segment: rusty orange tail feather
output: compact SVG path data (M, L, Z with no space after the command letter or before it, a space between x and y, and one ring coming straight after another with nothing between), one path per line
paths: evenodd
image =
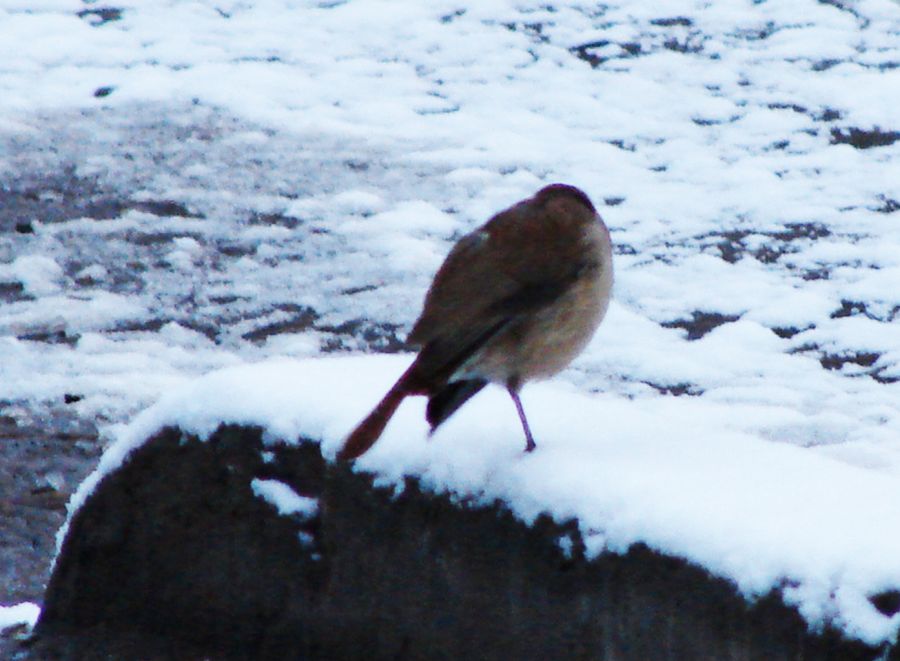
M364 420L349 434L337 456L338 461L352 460L360 456L370 449L381 435L389 421L405 397L416 394L423 394L422 390L413 386L415 361L400 378Z
M378 440L384 429L404 398L410 393L403 388L398 388L399 382L385 396L367 417L351 432L337 456L339 461L355 459L364 453Z

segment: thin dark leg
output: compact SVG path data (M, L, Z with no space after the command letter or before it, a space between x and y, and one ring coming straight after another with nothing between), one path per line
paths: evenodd
M511 380L507 387L508 392L513 400L516 407L526 438L526 443L525 452L532 452L536 447L536 445L521 402L518 393L517 383Z

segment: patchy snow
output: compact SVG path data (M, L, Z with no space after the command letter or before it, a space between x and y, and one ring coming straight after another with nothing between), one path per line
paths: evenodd
M265 423L273 438L320 437L328 453L398 374L408 357L315 358L327 352L400 350L431 277L455 238L548 182L565 181L585 188L610 226L616 249L616 299L597 338L577 361L553 382L529 387L523 396L542 448L534 457L521 457L518 421L502 393L482 393L426 443L420 402L407 403L383 440L360 464L391 482L415 472L437 491L506 498L525 521L545 510L559 517L578 515L591 548L620 550L639 540L703 564L753 595L777 584L811 622L831 621L865 641L894 640L899 622L875 611L867 597L898 584L896 486L900 481L900 223L900 66L900 16L893 0L762 2L746 0L594 3L507 0L300 2L294 0L84 3L77 0L13 0L0 9L0 404L39 410L64 398L112 444L99 469L109 470L164 419L206 434L221 420ZM159 397L162 403L122 426Z
M57 293L61 288L60 281L63 275L62 268L51 258L40 255L27 255L16 258L9 264L0 264L0 279L7 281L18 282L22 284L24 291L35 296L47 295Z

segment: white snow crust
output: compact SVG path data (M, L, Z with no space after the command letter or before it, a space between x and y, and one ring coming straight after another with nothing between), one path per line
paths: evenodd
M251 483L251 488L254 494L273 506L281 516L296 515L306 519L314 517L318 512L318 499L302 496L296 493L289 485L277 480L255 478Z
M0 605L0 633L7 629L24 624L27 628L32 628L36 622L40 612L40 607L36 604L29 602L24 602L9 606Z
M590 553L619 552L638 542L689 559L732 581L750 598L777 587L814 627L827 622L870 644L896 640L900 619L878 613L869 597L900 586L900 145L900 11L893 1L748 0L584 3L525 0L348 1L267 0L121 1L115 17L77 0L5 0L0 6L0 193L25 190L52 202L65 181L96 201L112 196L126 203L104 214L86 207L63 218L35 215L25 231L0 230L0 398L36 411L75 392L73 411L97 423L109 450L71 502L75 509L101 477L162 424L179 424L203 437L223 421L263 424L274 443L313 437L332 456L340 440L400 373L411 356L362 355L389 347L414 321L431 277L455 238L547 183L562 181L581 186L597 204L616 243L616 298L597 337L571 368L550 382L527 387L523 398L540 446L525 457L515 412L503 393L489 389L472 400L428 442L419 399L406 402L382 441L358 463L388 485L415 474L430 488L476 504L500 497L526 522L545 511L559 520L577 516ZM861 150L847 143L854 129L881 135L885 144ZM689 321L716 314L712 330L694 338ZM292 332L259 334L282 323Z
M883 616L867 598L900 585L900 537L891 532L900 518L900 480L893 474L848 463L820 446L805 447L769 439L770 428L796 415L789 407L768 404L704 401L700 398L629 398L603 393L588 394L566 383L546 382L527 387L523 398L539 447L533 454L523 454L523 434L512 403L501 388L487 389L429 438L422 398L407 399L375 447L357 462L357 469L375 473L379 485L401 489L406 475L416 476L428 490L449 494L467 506L488 505L500 498L525 523L545 513L560 521L576 518L590 558L605 551L623 552L636 542L701 565L716 575L730 579L750 600L778 587L814 627L828 622L869 643L893 639L900 624L900 616ZM301 360L274 360L216 371L166 395L128 425L72 501L76 509L102 476L117 468L134 448L165 426L174 425L205 438L223 423L263 426L271 443L292 443L303 437L321 441L324 455L333 458L347 433L409 364L409 356L343 356ZM283 513L309 512L316 505L277 481L256 479L251 488Z

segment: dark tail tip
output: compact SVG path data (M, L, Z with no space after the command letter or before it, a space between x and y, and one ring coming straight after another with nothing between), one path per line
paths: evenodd
M364 420L351 432L337 456L338 461L347 461L355 459L371 448L381 435L390 419L408 393L408 392L399 381L385 396L382 400Z
M446 385L440 390L430 396L426 410L426 417L432 432L447 419L469 399L480 391L487 384L487 380L477 379L455 381Z
M349 461L355 459L363 454L375 443L382 432L387 421L373 420L371 415L359 424L347 438L343 446L337 455L338 461Z

